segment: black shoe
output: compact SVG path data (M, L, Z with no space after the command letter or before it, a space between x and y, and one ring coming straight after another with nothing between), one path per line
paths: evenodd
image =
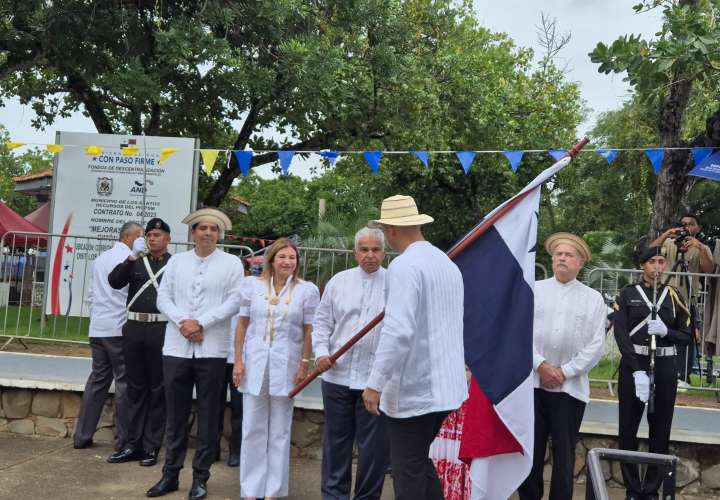
M146 497L159 497L178 490L178 477L174 475L163 474L162 478L151 488L146 492Z
M207 497L207 488L206 481L197 479L193 479L192 486L188 494L188 500L199 500L203 499Z
M73 446L75 450L76 449L83 449L88 448L93 446L93 440L91 439L83 442L75 442Z
M227 465L230 467L238 467L240 463L240 458L239 453L234 453L230 452L228 456L227 461Z
M139 464L141 466L152 466L156 465L159 452L159 448L156 448L149 451L144 452L144 456L140 459Z
M126 448L109 456L107 460L108 463L123 463L133 461L141 460L144 456L142 452L134 450L131 448Z

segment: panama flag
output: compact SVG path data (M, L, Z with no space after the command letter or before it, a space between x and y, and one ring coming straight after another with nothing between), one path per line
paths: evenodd
M532 358L535 259L539 204L542 184L568 164L572 157L566 156L540 174L518 194L498 207L448 252L463 273L465 292L464 341L466 363L472 373L470 396L464 407L464 419L458 455L459 459L470 464L471 499L505 500L520 486L531 470L533 455L534 421Z

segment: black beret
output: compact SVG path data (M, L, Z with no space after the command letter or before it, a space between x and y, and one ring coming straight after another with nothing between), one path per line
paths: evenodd
M170 233L170 228L168 224L159 218L154 218L149 220L147 224L145 229L145 233L147 233L154 229L158 229L168 233Z
M659 256L665 257L664 251L663 251L662 247L658 246L650 246L641 252L638 257L638 261L641 265L654 257Z

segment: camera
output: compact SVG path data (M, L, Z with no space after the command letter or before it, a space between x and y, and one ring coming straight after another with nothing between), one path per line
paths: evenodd
M678 252L683 253L687 251L687 248L684 246L686 242L691 236L687 230L682 224L678 224L678 228L682 228L682 231L676 233L674 240L675 245L678 247Z

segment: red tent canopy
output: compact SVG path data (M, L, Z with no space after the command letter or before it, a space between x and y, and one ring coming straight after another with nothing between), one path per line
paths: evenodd
M15 232L5 237L3 242L5 246L12 248L31 246L46 246L47 238L30 235L25 235L21 233L44 233L45 231L28 221L0 201L0 239L8 232Z
M50 209L49 202L46 202L41 205L35 210L24 217L24 219L39 228L42 232L47 232L49 227L49 223Z

